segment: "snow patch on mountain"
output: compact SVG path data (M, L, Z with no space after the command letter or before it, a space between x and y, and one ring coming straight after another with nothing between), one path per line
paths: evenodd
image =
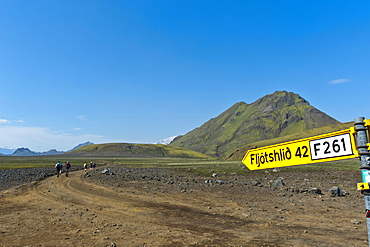
M162 144L167 145L171 143L177 136L171 136L173 137L169 137L161 140L156 143L153 144Z

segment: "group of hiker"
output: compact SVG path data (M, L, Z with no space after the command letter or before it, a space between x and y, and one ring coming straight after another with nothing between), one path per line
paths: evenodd
M62 173L63 167L63 163L61 162L57 162L55 166L56 172L58 178ZM66 177L68 177L69 171L69 170L71 167L71 165L69 161L67 161L64 166L66 170L65 173L66 173ZM96 167L96 163L92 162L90 164L90 169L94 169ZM86 173L89 165L85 162L83 166L85 171Z

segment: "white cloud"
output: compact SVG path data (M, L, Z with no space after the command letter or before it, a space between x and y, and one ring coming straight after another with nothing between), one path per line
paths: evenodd
M79 131L83 129L81 128L72 128L74 129L64 130L55 131L52 133L56 134L65 135L71 135L69 132Z
M0 126L0 146L4 146L16 149L22 147L26 147L34 151L40 152L47 151L54 148L60 151L66 151L71 149L77 145L84 142L89 141L96 143L121 142L125 141L108 139L103 136L91 134L86 134L76 135L68 133L54 132L47 128L35 127L9 126Z
M0 119L0 124L11 124L11 122L9 120L5 119Z
M76 117L79 118L77 119L83 120L86 121L84 120L88 120L88 119L86 115L81 115Z
M329 84L338 84L348 82L352 80L348 79L337 79L335 80L329 81Z

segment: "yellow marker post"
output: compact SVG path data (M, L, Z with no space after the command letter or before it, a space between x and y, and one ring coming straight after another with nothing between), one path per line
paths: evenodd
M250 170L267 169L271 168L284 167L299 165L318 163L322 162L340 160L354 158L359 156L354 138L355 132L354 128L350 128L348 129L339 131L307 138L292 141L273 145L249 150L246 154L242 161Z
M357 183L357 189L360 190L369 190L370 188L369 183Z

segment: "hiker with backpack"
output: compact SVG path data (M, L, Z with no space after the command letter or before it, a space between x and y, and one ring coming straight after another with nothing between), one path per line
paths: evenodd
M61 162L57 162L55 166L57 174L57 178L58 177L61 175L62 171L62 163Z
M66 177L68 177L70 166L71 168L71 164L67 161L65 166L66 170Z

